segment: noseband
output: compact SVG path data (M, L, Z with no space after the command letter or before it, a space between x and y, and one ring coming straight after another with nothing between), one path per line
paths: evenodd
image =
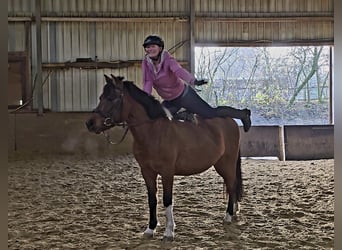
M104 118L104 120L103 125L107 127L111 127L118 126L125 127L127 123L125 122L118 122L114 121L114 120L111 116L111 114L105 114L102 112L97 108L96 108L91 112L99 114L100 116Z
M103 113L98 107L93 110L93 113L96 113L105 119L104 120L103 125L107 127L111 127L118 126L124 127L128 124L126 122L120 121L115 121L113 118L113 111L114 107L117 107L117 105L112 105L111 110L107 113ZM122 112L123 102L123 93L120 94L119 106L117 109L121 111L119 112ZM115 99L111 101L112 102L116 101L115 100ZM121 118L120 116L120 120L122 120ZM121 117L121 114L120 115Z

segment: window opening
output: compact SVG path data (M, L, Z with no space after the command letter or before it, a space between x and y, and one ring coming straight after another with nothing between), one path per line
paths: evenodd
M329 94L330 82L330 46L308 46L305 47L195 47L195 77L208 79L209 83L201 87L199 94L209 103L214 106L227 105L238 108L251 108L253 125L312 125L329 124L329 106L330 98Z

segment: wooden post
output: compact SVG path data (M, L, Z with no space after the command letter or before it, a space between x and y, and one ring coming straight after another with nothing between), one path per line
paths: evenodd
M35 0L35 12L36 32L36 54L37 58L36 67L36 79L37 95L38 115L42 115L43 113L43 95L42 74L42 54L41 33L41 0Z
M278 129L279 133L279 159L280 161L284 161L286 160L285 149L285 143L284 126L282 125L280 126L279 127L279 131Z
M333 85L335 84L333 81L333 48L334 47L330 46L329 61L330 80L329 81L329 124L333 124L334 122L334 117L333 102L334 98L333 89Z
M192 0L190 2L190 20L189 18L190 26L189 30L190 40L190 53L189 57L190 61L190 69L191 73L195 74L195 39L194 35L195 21L195 2L196 1Z

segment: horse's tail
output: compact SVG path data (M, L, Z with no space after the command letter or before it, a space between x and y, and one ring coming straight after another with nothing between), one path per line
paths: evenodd
M239 149L237 162L236 163L236 197L239 202L242 200L243 192L242 174L241 171L241 158L240 149Z

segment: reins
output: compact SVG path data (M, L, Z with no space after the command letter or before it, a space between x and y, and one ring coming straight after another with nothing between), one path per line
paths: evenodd
M113 122L113 119L109 117L106 117L104 120L103 125L107 127L118 126L122 126L120 127L125 128L125 130L120 140L116 142L113 142L110 138L109 134L108 134L103 131L102 130L102 134L106 137L107 142L112 145L117 145L121 143L125 138L128 132L129 127L127 123L125 122Z
M113 142L110 137L107 133L103 131L102 133L106 138L107 142L112 145L117 145L121 143L125 138L127 134L130 127L134 127L139 126L143 124L148 122L152 122L152 120L148 120L141 122L133 124L130 124L126 122L114 123L110 122L113 120L110 118L105 118L104 125L107 126L120 126L123 128L125 128L125 130L120 140L116 142Z
M107 143L111 144L112 145L117 145L121 143L125 138L128 132L129 127L127 126L120 140L116 142L113 142L108 134L103 131L102 134L106 137Z

